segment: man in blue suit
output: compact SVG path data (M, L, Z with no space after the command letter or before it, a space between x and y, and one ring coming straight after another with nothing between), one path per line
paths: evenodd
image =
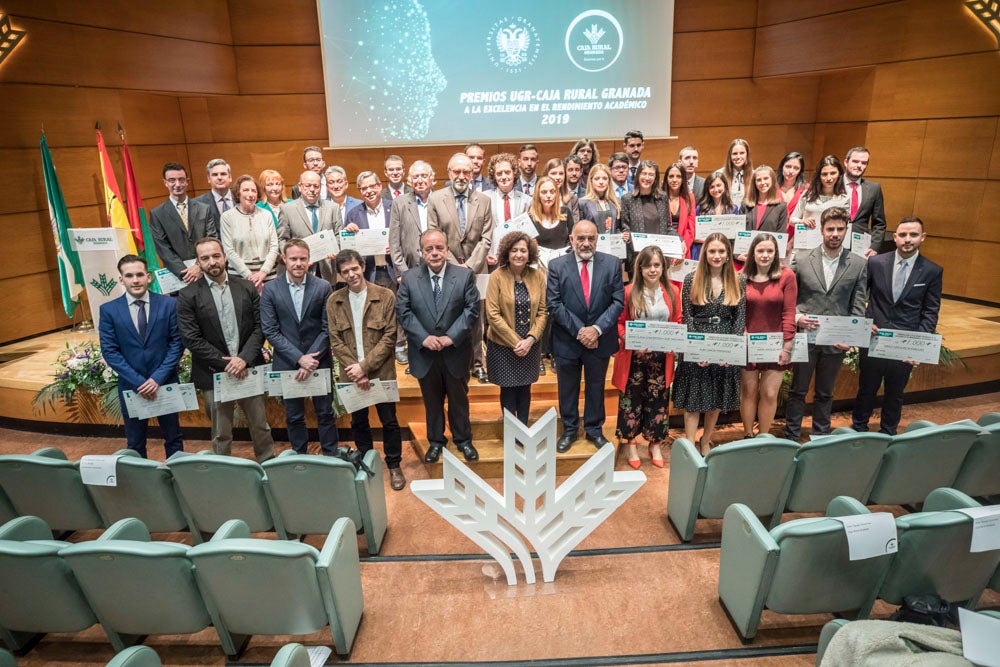
M552 322L552 349L555 357L560 413L563 423L563 432L557 444L557 452L567 452L577 436L579 424L579 398L581 366L585 383L584 427L586 438L599 448L610 443L601 432L605 419L604 390L610 357L618 350L618 319L624 307L624 293L620 260L608 254L596 252L597 227L589 220L582 220L573 227L570 239L574 252L550 261L547 283L547 304Z
M283 258L286 269L285 274L265 284L260 301L261 330L274 349L272 371L297 371L296 380L301 381L308 379L318 368L328 372L331 367L331 355L328 337L326 302L332 291L329 282L315 275L308 275L310 249L302 239L291 239L285 243ZM320 445L324 455L333 456L337 450L338 436L331 394L311 396L316 415ZM305 420L305 398L300 398L283 398L289 442L295 451L301 454L307 453L309 438Z
M391 209L393 201L382 197L383 188L378 175L371 171L363 171L358 175L357 186L363 197L363 204L355 207L345 214L343 231L354 232L365 229L384 230L386 241L385 253L378 255L365 256L365 273L364 277L367 281L392 290L395 293L398 282L396 268L391 258L388 241Z
M118 389L128 447L146 458L148 420L131 418L128 414L122 392L126 390L135 391L142 399L153 400L162 385L178 382L178 365L184 348L178 327L175 302L172 298L148 292L151 279L145 259L134 255L125 255L118 261L118 269L126 294L101 306L99 332L102 353L105 361L118 375ZM158 416L158 420L164 440L165 458L183 449L183 438L177 413Z

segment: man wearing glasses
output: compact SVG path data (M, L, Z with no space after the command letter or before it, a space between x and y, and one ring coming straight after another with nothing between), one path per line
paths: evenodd
M343 227L343 219L340 207L332 201L321 198L320 194L322 186L320 175L310 170L302 173L296 187L302 196L282 206L279 213L279 226L277 232L279 240L283 242L293 238L304 239L320 231L332 231L336 236ZM332 284L336 283L337 278L332 261L339 249L339 245L334 237L334 250L328 257L316 263L311 270Z
M326 167L325 161L323 157L322 150L319 146L308 146L303 151L303 169L314 172L321 177L320 197L325 200L327 196L326 186L323 178L323 174ZM296 185L292 189L292 199L298 199L301 195L300 186Z

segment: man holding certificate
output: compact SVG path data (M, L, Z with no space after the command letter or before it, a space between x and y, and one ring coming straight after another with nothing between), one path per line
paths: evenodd
M125 407L124 391L133 391L142 399L152 402L163 385L178 382L178 366L184 347L178 330L176 306L173 298L149 292L148 287L151 279L145 259L135 255L125 255L118 261L118 269L126 294L101 305L99 330L102 355L107 365L118 374L119 400L121 404L127 447L146 457L148 419L134 419ZM183 439L177 413L159 415L158 420L164 439L165 459L183 448Z
M941 300L943 268L920 254L919 249L926 237L921 218L907 217L901 220L894 234L896 252L871 256L868 261L867 285L870 292L866 315L873 319L872 334L877 335L880 329L887 329L933 333L937 324ZM856 431L866 432L879 387L885 384L879 431L891 435L896 434L901 415L904 391L913 367L919 365L917 361L874 357L875 351L862 348L860 352L860 368L859 387L851 424Z
M329 376L331 365L331 356L327 337L326 302L333 290L327 280L308 274L310 251L308 244L300 239L291 239L284 245L283 259L286 269L284 275L265 284L260 300L260 317L262 330L273 349L272 371L294 375L293 381L298 383L317 382L314 372L319 371ZM328 384L320 382L308 389L316 416L320 446L324 455L335 456L338 444L338 437L331 392L313 393L328 388ZM308 453L309 437L305 419L305 398L284 396L283 401L289 442L296 453L303 454Z
M823 244L812 250L794 255L791 267L796 276L798 292L796 311L796 324L800 330L811 331L818 329L819 323L816 316L863 317L865 312L867 273L865 261L842 246L848 230L849 215L845 209L834 206L823 211L820 222ZM793 376L786 407L785 437L792 440L800 440L805 397L814 373L815 381L812 415L813 419L812 435L829 434L834 385L845 354L850 346L841 342L830 345L809 344L809 361L794 364Z

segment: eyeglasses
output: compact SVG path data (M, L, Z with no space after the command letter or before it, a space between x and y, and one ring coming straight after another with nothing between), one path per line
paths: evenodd
M324 158L320 157L314 157L310 158L306 158L305 163L310 164L316 164L324 162Z
M379 188L381 184L379 183L369 184L369 185L362 186L358 189L363 193L369 191L375 190Z
M188 179L186 178L169 178L165 179L166 183L171 185L178 184L183 184L187 183Z
M473 172L471 169L450 169L451 173L457 176L471 176Z
M319 190L322 186L319 184L315 184L311 183L303 184L300 183L299 186L300 190Z

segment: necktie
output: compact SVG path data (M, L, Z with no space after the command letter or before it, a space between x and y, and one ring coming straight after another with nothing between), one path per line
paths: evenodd
M470 182L470 190L474 192L477 191L477 179L472 179Z
M581 284L585 300L585 304L589 307L590 293L590 278L588 268L588 264L589 260L582 260L582 266L580 274Z
M317 211L318 207L314 205L306 206L310 209L311 213L312 228L314 233L318 232L318 224L319 224Z
M186 208L186 202L181 202L177 204L177 210L186 231L189 229L189 222L187 213Z
M637 171L637 166L631 166L630 169L629 181L633 183L634 183L636 171Z
M144 300L138 300L133 303L138 307L137 320L137 328L140 338L144 340L146 335L147 325L147 317Z
M465 202L466 194L458 194L456 197L460 226L460 232L464 237L466 226L466 217Z
M524 194L529 195L531 194L531 183L527 182L523 182L523 188Z
M893 281L893 301L898 301L904 289L907 279L907 270L909 265L904 259L899 260Z
M440 277L441 276L435 275L432 276L433 284L433 294L436 307L439 303L441 294Z
M850 214L851 220L853 221L857 213L859 207L859 203L858 184L853 182L849 185L851 185L852 191L851 195Z
M228 197L223 197L221 200L222 208L222 212L226 212L227 211L231 208Z
M511 218L511 214L510 203L508 194L504 194L504 221L509 221Z
M625 188L622 186L616 186L616 193L619 199L619 200L623 198L625 192Z
M397 189L393 191L393 194L394 198L400 197L401 191Z

